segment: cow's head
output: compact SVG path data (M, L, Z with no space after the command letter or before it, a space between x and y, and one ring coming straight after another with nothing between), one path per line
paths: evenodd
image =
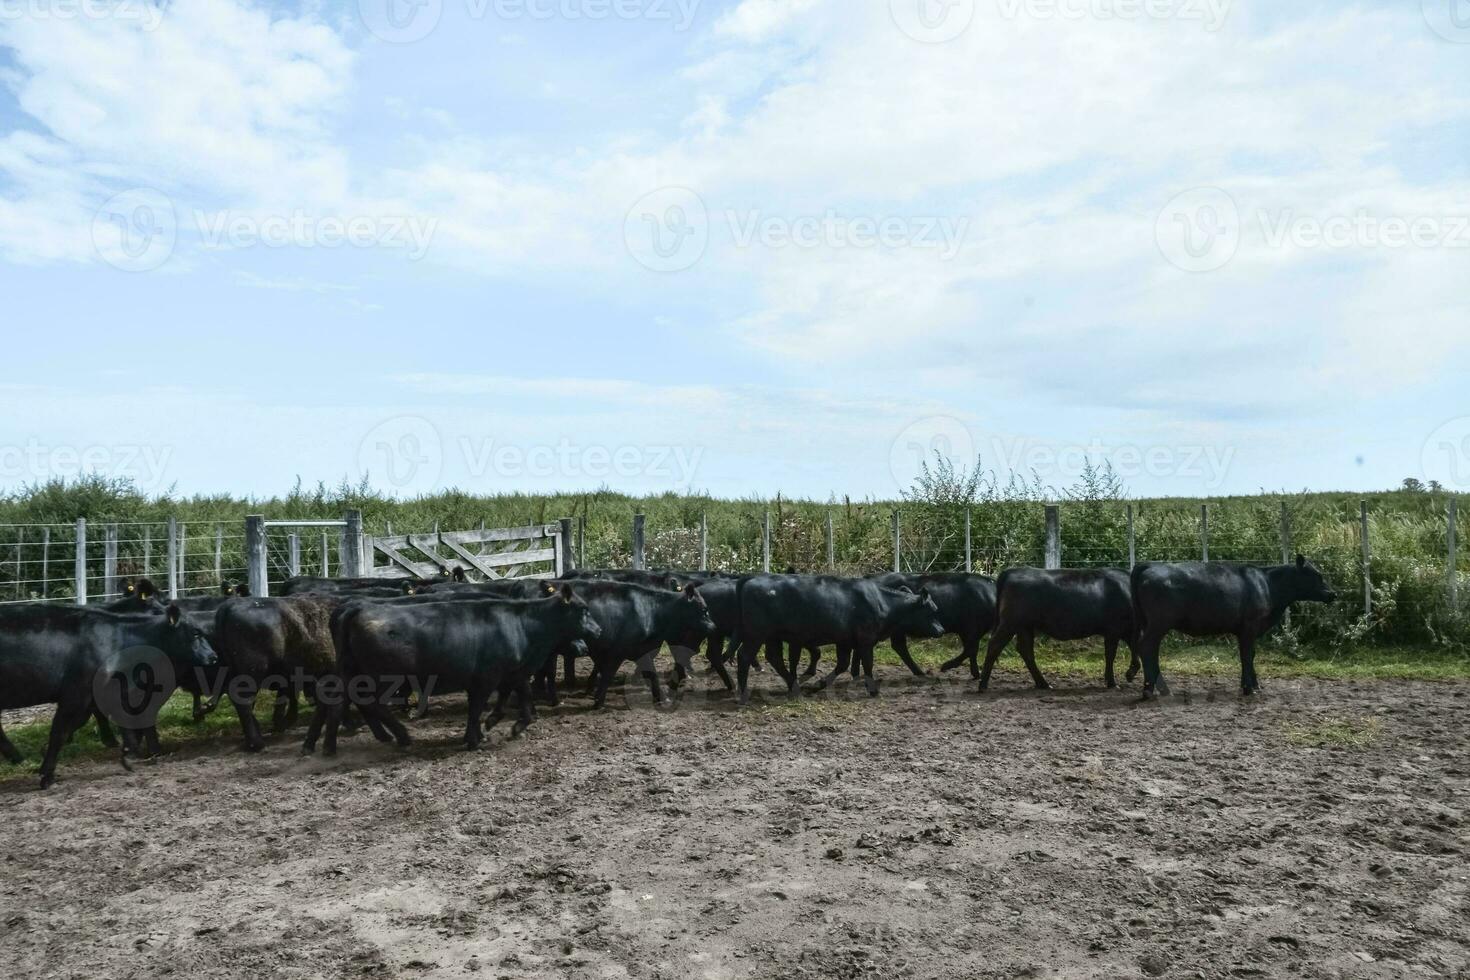
M569 629L574 638L579 640L596 639L602 635L602 628L593 616L585 601L573 591L572 583L562 583L557 601L553 604L569 621Z
M217 655L202 631L189 622L177 605L171 604L166 609L163 621L160 625L160 648L175 665L177 675L181 677L191 674L194 668L214 666L217 662Z
M458 583L463 583L468 581L466 573L463 567L457 565L452 569L451 576L451 580Z
M716 626L709 614L706 602L693 582L685 584L679 597L674 602L676 613L676 634L683 645L692 646L716 631Z
M938 607L925 587L915 594L905 588L899 601L900 607L896 632L900 632L913 636L929 638L939 637L945 633L945 627L940 620Z
M1307 560L1303 554L1296 555L1294 582L1295 595L1298 600L1325 603L1335 602L1338 594L1330 588L1324 577L1314 564Z

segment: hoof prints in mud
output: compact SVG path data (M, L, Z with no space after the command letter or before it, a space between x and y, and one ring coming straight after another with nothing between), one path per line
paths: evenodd
M815 705L734 711L716 699L674 712L640 708L592 713L577 698L543 716L526 738L475 755L449 750L461 723L450 707L418 725L419 744L401 755L355 736L337 760L301 759L283 742L263 755L181 753L127 776L108 760L76 766L52 793L0 793L0 932L10 976L446 976L975 977L1449 976L1469 964L1466 686L1445 684L1289 682L1250 702L1231 694L1228 680L1194 682L1192 696L1137 706L1135 693L1081 687L1032 697L1001 677L992 696L962 698L888 674L879 700L853 687Z

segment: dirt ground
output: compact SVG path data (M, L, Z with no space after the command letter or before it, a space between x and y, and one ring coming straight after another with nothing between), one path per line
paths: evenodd
M767 700L744 711L696 686L675 710L656 710L638 693L599 714L574 698L510 743L506 724L479 754L457 750L462 702L448 699L414 729L419 741L405 752L355 735L335 760L299 757L294 736L254 758L225 743L185 748L127 775L111 758L64 765L56 788L41 794L30 776L0 782L0 969L6 977L975 977L1470 977L1470 684L1268 681L1265 694L1245 702L1227 678L1175 682L1176 696L1151 705L1076 677L1051 692L1026 691L1013 671L982 697L959 678L915 679L887 669L882 696L872 701L855 685L790 707L759 677Z

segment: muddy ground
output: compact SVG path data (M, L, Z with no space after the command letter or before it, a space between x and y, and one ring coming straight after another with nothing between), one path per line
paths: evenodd
M505 728L477 755L456 749L462 703L448 699L415 728L418 744L403 752L355 735L336 760L300 758L292 740L250 757L228 744L187 747L128 776L109 758L70 763L46 794L27 775L0 782L0 969L6 977L1086 977L1470 977L1470 684L1273 681L1258 699L1240 700L1229 679L1176 681L1176 697L1140 706L1134 690L1104 691L1086 678L1064 678L1055 692L1031 692L1010 672L984 697L957 678L913 679L888 669L877 701L852 687L789 707L776 696L741 712L726 699L689 691L676 711L655 711L641 695L598 714L576 699L543 715L524 739L508 743Z

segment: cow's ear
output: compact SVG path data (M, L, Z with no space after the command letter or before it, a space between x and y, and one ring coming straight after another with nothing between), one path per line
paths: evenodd
M918 598L920 602L927 602L930 598L930 594L927 587L922 587L918 594Z
M1303 554L1298 553L1296 557L1296 565L1299 569L1305 567L1306 559Z
M693 600L697 597L698 593L694 583L691 582L686 584L683 590L682 590L687 599Z
M574 597L574 593L570 583L564 583L561 588L560 592L561 598L564 603L570 603Z
M167 620L170 626L177 626L181 619L181 611L177 605L171 604L166 611Z
M129 596L135 592L135 588L134 584L130 580L125 585L125 591Z
M553 583L549 581L542 583L547 596L555 595L557 591L557 586Z

